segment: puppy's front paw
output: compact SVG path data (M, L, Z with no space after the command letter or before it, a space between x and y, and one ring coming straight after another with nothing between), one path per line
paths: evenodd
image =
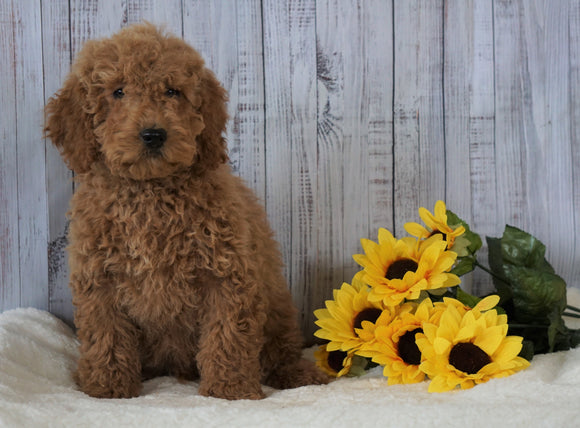
M284 389L295 388L308 385L321 385L329 383L330 378L316 367L314 363L304 359L297 360L298 361L278 367L266 380L266 384L277 389Z
M137 397L140 393L142 386L141 379L123 370L112 368L107 368L95 369L85 362L80 361L78 369L75 376L77 383L82 391L91 397L100 398L130 398Z
M265 396L258 382L209 382L202 380L199 389L199 394L206 396L231 400L247 399L256 400L263 399Z

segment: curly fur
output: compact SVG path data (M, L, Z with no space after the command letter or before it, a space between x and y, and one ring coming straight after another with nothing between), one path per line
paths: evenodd
M301 358L301 339L292 300L281 272L281 258L264 212L251 191L229 171L224 133L227 119L226 93L199 55L179 38L165 35L149 24L130 27L107 39L86 43L63 87L48 103L46 134L59 149L68 166L75 171L80 187L71 200L69 246L72 292L81 353L76 376L80 389L94 397L131 397L139 395L142 379L167 374L187 379L200 379L200 394L231 399L262 398L261 382L280 389L328 381L313 365ZM146 128L164 128L168 139L158 152L150 152L138 136ZM120 88L125 96L114 96Z

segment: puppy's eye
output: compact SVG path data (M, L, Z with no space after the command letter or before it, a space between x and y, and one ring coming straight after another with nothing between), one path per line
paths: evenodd
M180 92L179 90L170 88L171 89L167 89L167 90L165 93L166 96L171 97L179 97L181 93Z
M125 95L123 88L119 88L113 92L113 97L116 99L120 99L124 97Z

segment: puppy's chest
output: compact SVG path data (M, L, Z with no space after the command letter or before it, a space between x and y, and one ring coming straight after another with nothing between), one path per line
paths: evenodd
M206 215L201 208L182 198L156 195L154 196L122 200L112 210L111 227L113 228L112 235L117 237L115 244L118 250L126 260L129 273L136 275L146 274L150 276L158 273L164 277L175 276L175 280L187 280L187 274L193 272L196 261L207 249L202 236L205 227L203 219Z
M130 314L136 319L145 322L165 319L173 313L176 318L180 314L191 312L201 305L202 296L199 287L204 272L198 268L198 262L208 250L199 238L203 231L204 215L201 208L181 198L165 198L161 195L149 195L151 196L117 201L115 206L110 206L110 235L113 239L111 257L107 269L118 278L117 288L121 299Z

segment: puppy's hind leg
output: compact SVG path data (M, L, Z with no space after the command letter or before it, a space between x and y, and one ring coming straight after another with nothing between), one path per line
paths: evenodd
M277 313L267 322L271 326L276 326L276 331L266 328L267 340L261 354L262 371L264 375L263 382L267 385L277 389L288 389L308 385L315 385L326 384L331 380L328 376L318 369L313 362L302 358L302 337L295 319L295 311L293 307L288 307L282 311L287 313Z

